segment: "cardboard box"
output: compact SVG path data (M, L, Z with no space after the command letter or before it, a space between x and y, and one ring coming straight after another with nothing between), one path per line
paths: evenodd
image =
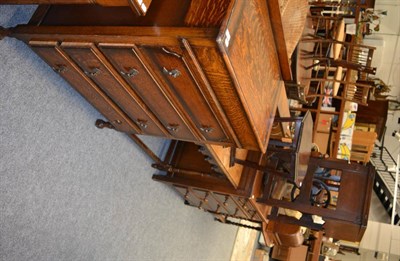
M314 142L319 148L319 152L323 153L323 154L327 153L329 142L329 133L325 133L317 132L314 138Z
M330 132L333 115L329 114L320 113L317 125L317 132L329 133Z

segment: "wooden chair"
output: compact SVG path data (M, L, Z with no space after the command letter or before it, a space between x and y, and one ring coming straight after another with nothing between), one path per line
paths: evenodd
M272 191L268 190L268 184L265 185L263 194L261 198L257 199L258 202L273 206L271 213L268 217L269 220L276 220L283 222L304 226L319 231L323 230L326 236L350 241L360 241L365 231L368 219L368 215L375 172L373 166L369 165L365 166L355 163L350 164L346 161L342 160L329 159L318 157L311 157L308 166L307 173L302 183L298 197L293 201L278 199L271 196ZM323 208L312 204L310 197L315 173L318 168L322 168L340 171L340 182L338 192L338 198L334 208ZM279 214L278 208L291 209L302 213L302 216L298 219L288 216ZM313 216L320 216L325 223L323 224L313 222Z
M296 247L302 245L304 241L304 237L302 233L301 234L301 229L299 225L287 224L272 220L272 221L268 222L266 229L267 236L271 238L275 245L281 245L289 247Z
M308 38L301 41L315 43L315 47L314 54L312 55L305 56L305 58L312 59L316 62L306 68L308 69L315 68L318 66L331 67L341 67L349 69L356 70L362 74L360 78L364 79L367 78L368 74L376 74L376 67L372 67L372 61L374 52L376 48L375 47L347 42L334 39Z
M279 177L284 177L291 180L295 183L305 175L306 167L311 153L312 143L312 136L313 124L312 117L310 112L308 112L302 117L276 117L274 121L276 123L294 123L291 127L291 137L283 137L280 139L270 139L268 145L267 152L265 156L270 158L268 159L275 164L260 165L257 163L236 158L236 151L233 147L231 151L230 165L239 164L265 172L270 176L275 175Z
M314 34L305 36L308 37L320 39L335 39L340 38L338 39L344 41L344 35L338 33L342 31L344 32L344 24L343 17L339 16L334 16L314 15L310 15L306 18L311 19L314 31Z
M369 84L357 82L352 82L346 79L342 80L331 78L311 78L310 81L310 86L314 86L315 92L306 94L307 100L311 100L312 97L316 98L318 97L322 99L325 98L339 99L343 101L348 101L357 103L361 105L368 105L369 90L374 87Z
M370 161L370 157L374 148L375 142L377 138L377 134L374 132L355 130L353 133L351 150L350 155L350 159L351 161L360 162L364 164L368 163Z
M370 158L375 145L375 142L377 138L377 132L368 131L354 130L352 137L352 140L350 152L350 161L361 163L365 165L370 161ZM330 149L332 152L336 139L336 135L332 135L330 143Z

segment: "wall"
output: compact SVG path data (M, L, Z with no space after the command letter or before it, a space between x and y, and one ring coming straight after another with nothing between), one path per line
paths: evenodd
M400 19L400 1L396 0L376 0L375 6L375 10L387 10L388 15L381 19L380 30L365 38L365 44L375 46L377 49L373 59L373 66L377 66L377 72L376 76L381 79L387 84L393 86L390 95L393 95L392 99L400 101ZM391 137L394 130L400 131L400 127L398 120L400 117L400 112L396 111L390 111L388 115L387 124L387 130L385 140L385 145L389 150L390 153L395 156L400 152L400 144L395 138Z

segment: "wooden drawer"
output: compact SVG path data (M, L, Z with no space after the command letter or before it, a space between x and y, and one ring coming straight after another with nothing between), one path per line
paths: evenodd
M194 207L202 208L203 202L197 197L192 193L190 192L189 188L185 187L178 186L174 185L174 187L183 197L191 206L196 206Z
M137 133L141 131L125 114L119 107L115 105L109 97L99 88L89 80L87 78L79 69L65 54L58 46L58 43L54 41L30 41L29 44L31 48L68 82L90 103L101 113L102 113L115 128L117 130L128 133Z
M140 46L139 49L147 58L153 70L164 83L166 87L166 91L171 97L175 97L176 103L181 106L181 111L187 112L187 117L191 119L193 127L204 140L217 143L229 143L229 137L225 132L211 106L207 100L206 94L202 88L205 85L204 80L194 76L199 73L189 67L188 64L194 62L189 58L184 55L180 47L162 47ZM201 70L199 66L196 70Z
M203 202L202 207L203 208L206 210L214 212L218 212L220 208L220 207L217 201L212 197L211 192L197 189L192 189L193 193Z
M165 131L158 121L152 114L148 112L144 104L116 72L103 56L97 48L91 43L62 42L61 47L89 78L105 92L141 129L141 134L146 134L165 137L166 135Z
M183 119L181 114L171 102L160 85L149 72L142 60L138 55L137 49L135 46L127 47L123 47L113 44L99 44L100 48L105 55L130 86L140 97L157 117L163 125L169 132L173 138L183 140L188 140L192 141L196 139L187 125L187 121Z
M256 210L248 198L237 197L236 200L242 208L247 214L250 220L261 221L261 219Z
M223 207L226 209L228 215L230 216L246 219L250 218L242 211L242 210L233 199L231 196L217 193L213 193L213 194L218 201L221 202L222 202Z

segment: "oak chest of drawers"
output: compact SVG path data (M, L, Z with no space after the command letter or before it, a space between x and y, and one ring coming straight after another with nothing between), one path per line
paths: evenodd
M204 144L213 144L265 152L272 123L283 86L280 76L279 63L266 3L260 0L250 0L193 1L177 0L169 1L153 0L146 16L136 16L126 7L105 7L78 5L58 6L40 6L28 25L21 25L7 31L8 35L23 40L42 58L107 118L109 125L117 130L131 134L149 135Z

